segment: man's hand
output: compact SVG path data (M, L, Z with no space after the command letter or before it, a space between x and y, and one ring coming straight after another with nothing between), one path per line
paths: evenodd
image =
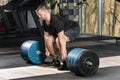
M50 54L47 50L45 54L48 58L50 55Z

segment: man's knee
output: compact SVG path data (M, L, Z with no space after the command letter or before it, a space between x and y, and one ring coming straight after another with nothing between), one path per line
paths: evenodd
M69 42L70 41L68 37L66 36L63 37L59 39L58 36L55 41L56 41L57 45L58 44L66 42Z
M55 41L57 42L55 43L60 43L60 41L62 41L66 42L70 41L68 37L66 35L61 38L59 40L58 36Z
M58 36L55 41L57 43L55 44L60 44L61 42L65 41L65 38L60 38L59 40Z
M50 37L49 35L46 42L49 43L54 43L55 41L54 37L51 35Z
M55 40L56 43L59 43L58 38L58 36Z

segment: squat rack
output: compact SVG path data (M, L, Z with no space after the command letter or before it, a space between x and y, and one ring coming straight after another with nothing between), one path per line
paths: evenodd
M81 29L80 34L80 35L79 39L76 40L106 40L115 39L117 43L120 38L119 37L109 36L105 36L102 34L103 18L103 0L98 0L98 11L99 9L98 14L99 14L98 17L99 17L98 20L99 18L98 23L98 33L97 35L93 34L87 34L82 31L83 26L82 25L82 16L83 8L82 8L85 3L87 6L86 0L60 0L60 9L62 9L62 14L64 15L68 15L67 19L68 17L68 19L73 20L75 15L78 15L78 22ZM10 0L8 4L4 6L8 9L8 8L10 9L11 7L11 11L15 19L16 23L18 27L18 31L19 29L22 34L22 31L26 31L28 30L26 18L23 16L26 15L26 11L25 13L24 10L29 10L32 15L33 18L37 28L38 28L38 29L40 33L40 35L44 36L43 35L43 31L39 20L35 12L35 9L36 5L34 2L31 6L31 4L33 0ZM61 4L66 3L67 3L68 7L64 8L63 9L63 5ZM40 2L39 3L39 4L43 2L47 2L47 0L35 0L38 1L42 1ZM75 8L74 6L74 2L75 4L76 2L79 7ZM55 0L53 0L54 3ZM18 10L19 12L19 13L17 12ZM9 23L8 20L7 22Z
M67 18L74 21L75 16L78 15L78 22L81 30L80 32L80 36L78 40L77 38L77 42L79 40L109 40L113 39L117 41L115 42L119 42L120 37L111 36L109 35L110 36L105 36L103 33L103 27L104 15L103 17L104 13L104 0L97 0L96 3L97 5L98 3L98 23L97 27L98 25L97 30L98 30L97 34L90 34L85 32L85 29L83 31L83 27L84 28L87 28L82 25L83 24L82 21L82 16L84 16L85 16L86 19L86 14L85 12L84 12L85 14L83 15L83 11L85 11L86 6L90 4L87 3L87 0L60 0L61 3L60 4L62 5L61 7L62 11L62 15L68 16L67 17ZM113 23L115 18L114 17L116 6L116 0L115 1L114 4L115 10L114 8L113 21ZM68 6L64 8L63 5L63 4L64 3L68 4L66 5ZM76 3L78 7L74 6L75 4ZM114 24L113 26L115 26ZM117 0L118 1L120 0Z

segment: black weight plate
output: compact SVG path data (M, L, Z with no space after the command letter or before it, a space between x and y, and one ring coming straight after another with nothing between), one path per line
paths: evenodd
M77 61L76 66L78 66L79 70L80 71L76 74L80 75L85 76L90 76L94 74L95 74L98 69L99 65L99 58L94 52L87 50L83 51L77 58Z

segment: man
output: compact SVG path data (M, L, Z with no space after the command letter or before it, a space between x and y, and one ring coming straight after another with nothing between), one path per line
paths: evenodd
M56 52L54 44L56 43L58 49L61 54L62 62L62 66L61 64L59 68L57 69L62 70L63 70L67 68L66 61L67 54L66 43L70 41L72 41L76 38L78 38L80 30L79 26L76 22L68 20L58 15L51 14L48 9L45 5L40 5L36 10L36 12L39 18L43 20L44 37L45 42L46 56L48 56L52 55L54 64L57 65L57 64L59 65L60 64L58 59L56 55Z

